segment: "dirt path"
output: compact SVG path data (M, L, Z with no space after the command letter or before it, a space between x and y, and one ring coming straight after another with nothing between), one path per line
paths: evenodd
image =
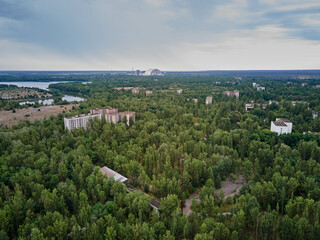
M188 199L186 199L184 208L183 209L183 213L187 215L185 216L190 216L188 215L192 212L191 208L192 200L195 199L198 203L200 202L199 197L200 190L197 190L197 191L191 194Z
M219 189L217 189L216 188L215 193L218 197L220 193L220 189L222 188L225 196L224 199L225 200L228 196L233 197L234 195L239 193L242 186L246 185L244 178L241 174L236 178L238 179L234 180L229 177L224 181L221 182L221 188Z
M49 118L52 115L57 115L62 112L65 111L67 112L72 109L72 107L77 105L79 104L69 104L67 105L62 105L42 106L37 108L31 107L20 109L16 109L16 112L1 110L0 113L0 124L8 126L16 125L17 124L22 120L27 120L31 121L43 119L45 117Z
M236 194L238 194L242 186L246 185L245 181L242 175L241 174L236 178L238 179L234 180L229 177L224 181L221 182L221 187L219 190L218 188L217 190L216 188L215 193L218 197L220 193L220 190L222 188L224 192L225 197L224 200L229 196L232 197ZM187 217L192 212L191 208L192 200L194 199L198 202L200 202L199 197L200 190L197 190L197 191L191 194L188 199L186 199L185 203L185 207L183 208L183 212Z

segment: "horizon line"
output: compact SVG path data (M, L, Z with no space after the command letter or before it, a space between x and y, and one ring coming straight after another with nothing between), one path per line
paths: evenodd
M228 69L220 70L172 70L161 70L159 69L161 72L199 72L222 71L220 72L227 71L320 71L320 67L319 69L315 69L311 68L313 69L234 69L226 70ZM131 70L0 70L0 72L133 72L138 70L140 69L138 69L133 71ZM158 68L150 68L152 69L156 69Z

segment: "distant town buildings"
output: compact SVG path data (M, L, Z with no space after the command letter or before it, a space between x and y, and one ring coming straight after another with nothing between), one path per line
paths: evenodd
M177 92L179 94L181 94L183 91L183 89L178 89Z
M273 104L273 103L277 105L279 105L279 102L278 101L270 100L269 101L269 105Z
M193 98L194 103L198 103L198 99L196 97L194 100Z
M153 94L152 93L152 91L150 90L148 90L145 92L146 96Z
M135 94L139 94L139 93L141 89L140 87L134 87L136 88L132 88L132 93Z
M256 107L254 106L260 107L264 110L266 109L267 105L268 104L260 103L256 103L252 102L250 103L246 103L245 106L246 111L252 110Z
M320 85L316 85L315 88L320 88Z
M264 91L265 89L265 87L259 86L257 87L257 91Z
M313 119L319 118L318 117L318 112L313 111L312 114Z
M212 96L208 96L206 99L206 105L211 104L212 104Z
M78 128L82 128L86 130L86 127L89 120L92 119L96 118L101 119L104 115L107 122L112 122L116 124L121 121L123 121L126 117L128 126L130 123L130 119L131 117L134 122L135 120L135 112L121 112L119 113L117 108L99 108L95 109L90 109L90 114L86 115L84 114L82 115L65 118L64 119L64 125L66 129L71 130Z
M308 104L308 102L304 101L291 101L291 103L294 107L295 106L298 104Z
M132 87L118 87L114 89L118 90L130 90L134 88Z
M265 89L265 87L258 85L260 84L254 83L252 84L254 89L255 87L257 90L258 91L264 91Z
M114 178L115 181L118 181L122 183L126 182L128 179L120 174L105 166L105 167L100 168L100 171L103 175L107 175L108 178Z
M301 86L303 87L309 84L307 83L302 83Z
M239 91L237 90L233 91L224 91L224 95L225 94L229 96L237 96L235 97L239 98Z
M285 134L290 134L292 131L292 122L290 120L283 118L276 118L276 121L271 121L271 130L272 132L276 132L278 135Z

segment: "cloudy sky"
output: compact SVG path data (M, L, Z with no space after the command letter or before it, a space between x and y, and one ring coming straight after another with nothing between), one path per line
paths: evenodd
M121 70L158 68L162 70L226 70L265 69L320 69L320 0L168 0L0 0L0 70Z

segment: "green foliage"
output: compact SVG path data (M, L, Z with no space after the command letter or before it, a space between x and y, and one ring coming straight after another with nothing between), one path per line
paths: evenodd
M57 97L63 91L82 95L88 100L73 108L71 112L35 122L24 122L9 128L0 128L0 239L317 239L320 233L320 139L318 134L305 132L320 132L320 119L312 119L311 111L305 103L292 106L290 101L304 99L312 110L319 111L320 102L318 89L310 88L306 91L299 88L297 80L292 87L285 87L286 79L273 79L267 80L246 78L240 83L232 84L229 76L166 76L155 82L148 78L138 78L130 76L90 76L86 79L94 83L86 85L79 83L63 83L52 86ZM136 111L136 121L129 119L130 125L108 123L103 119L89 122L87 132L80 128L70 132L63 128L63 117L86 113L94 107L116 107L121 111ZM287 117L293 122L293 133L279 136L269 131L271 121L278 117ZM98 169L104 165L127 177L129 183L138 190L128 193L125 185L101 174ZM281 103L268 105L266 110L259 109L249 112L244 111L244 104L251 100L262 102L275 99ZM199 192L199 199L191 201L191 214L181 216L181 192L184 200L194 192ZM147 97L141 94L134 95L129 91L113 89L122 86L136 87L140 86L153 90L153 94ZM226 188L227 180L233 184L239 184L244 177L244 185L239 194L232 190L232 198ZM240 99L230 98L219 93L226 89L240 89ZM7 109L20 108L12 101L0 100L0 107ZM267 89L263 92L252 91L251 85L253 81L263 84ZM160 199L160 211L153 210L150 205L153 197ZM205 96L212 95L213 91L218 93L213 95L213 104L204 105ZM183 94L176 94L174 88L184 88ZM188 99L199 98L198 105ZM182 154L185 159L182 167L180 159ZM222 82L218 87L216 81Z

